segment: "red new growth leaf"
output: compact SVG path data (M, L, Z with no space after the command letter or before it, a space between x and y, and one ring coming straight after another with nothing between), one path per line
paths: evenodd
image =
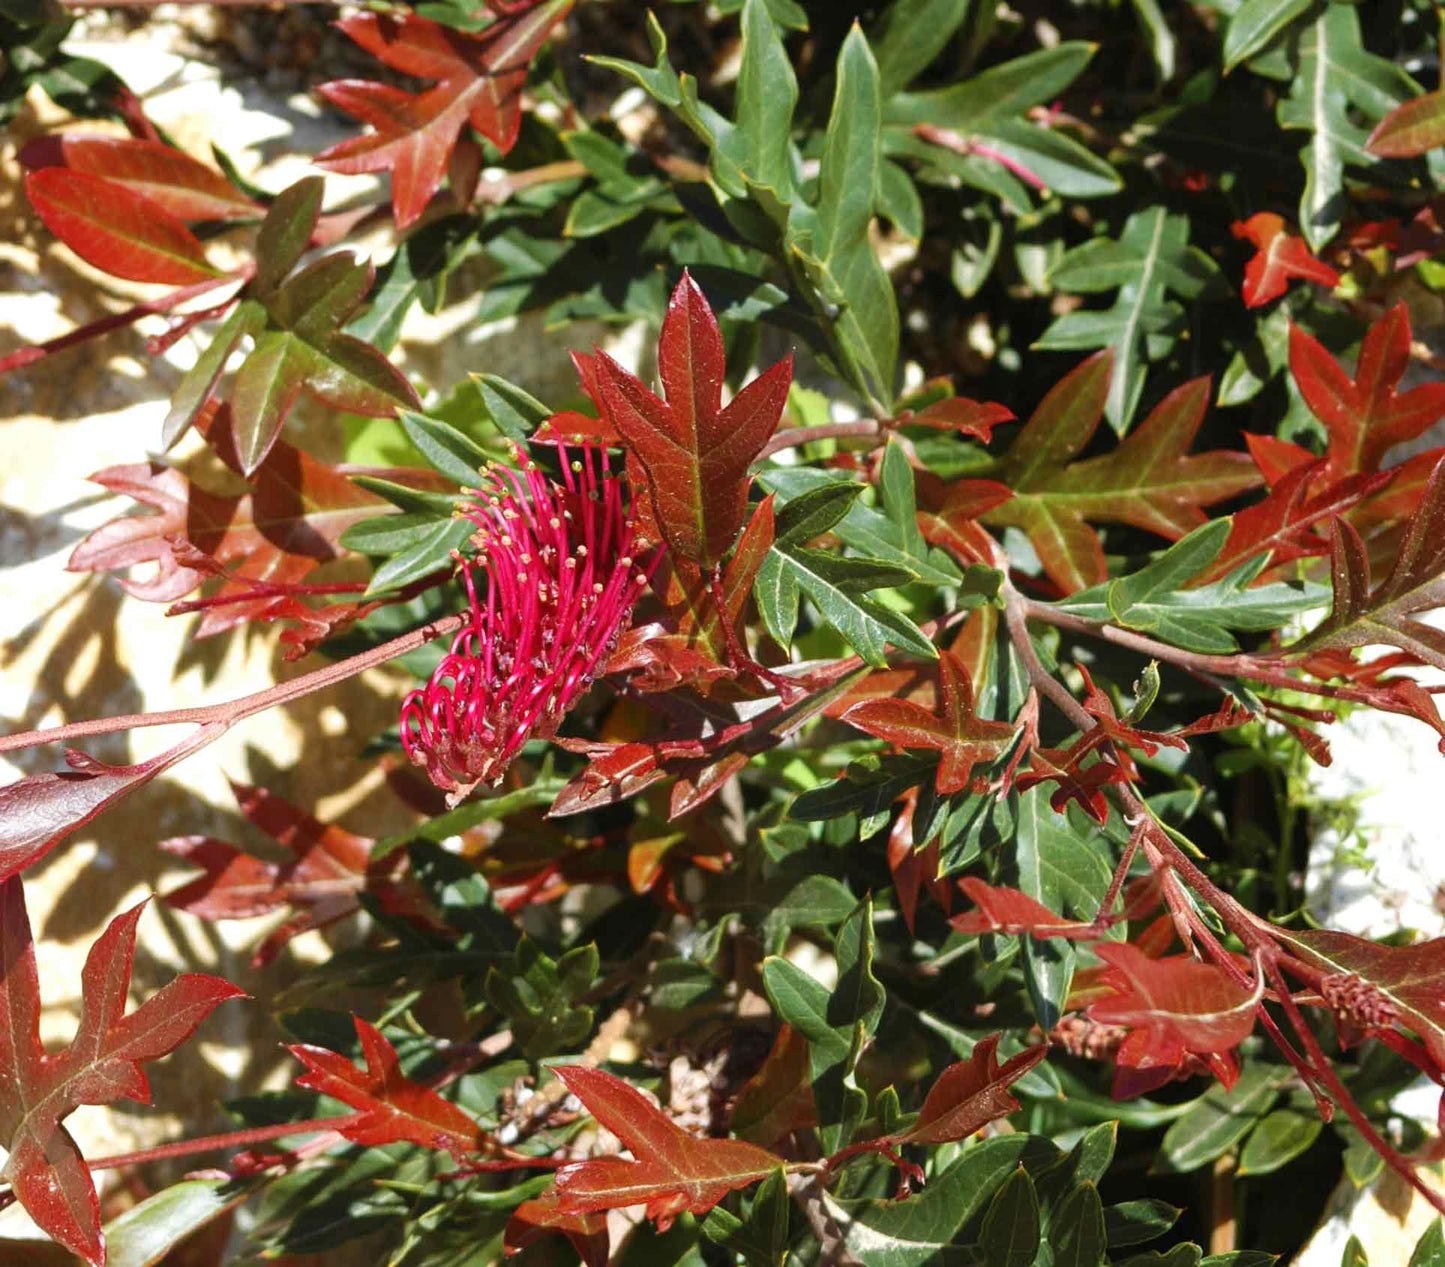
M965 666L950 650L940 651L939 672L941 707L938 715L909 700L889 699L867 700L851 707L842 719L857 729L902 747L932 749L940 752L941 758L935 781L938 792L949 796L968 788L973 766L998 761L1012 744L1019 730L1015 724L979 719L973 712L973 687Z
M150 782L154 778L222 733L225 727L206 726L154 758L133 766L111 766L72 749L64 753L70 771L40 773L0 788L0 880L14 876L37 861L69 835L95 818L112 804Z
M1007 1088L1044 1059L1048 1049L1043 1045L1027 1048L1000 1066L995 1052L1001 1035L993 1034L978 1041L969 1059L949 1066L933 1084L915 1123L908 1131L891 1137L892 1142L902 1144L933 1145L964 1140L989 1123L1017 1111L1020 1107Z
M1403 393L1396 391L1410 360L1411 332L1407 306L1400 302L1371 327L1364 340L1353 380L1321 344L1298 327L1291 326L1289 358L1291 371L1309 407L1325 426L1329 435L1326 478L1336 480L1358 472L1376 472L1389 449L1422 434L1445 413L1445 383L1426 383Z
M83 260L114 276L134 281L183 286L219 277L221 272L207 263L201 243L180 220L157 204L123 186L85 172L53 167L30 173L25 179L29 201L48 228Z
M389 509L388 503L347 479L348 468L329 466L279 440L252 480L252 492L239 497L209 493L178 470L155 462L107 468L91 477L94 482L155 508L158 514L124 516L97 529L76 547L67 564L68 571L112 571L153 562L157 572L146 580L120 580L127 592L146 601L173 602L192 592L207 578L184 561L190 546L227 568L232 578L221 586L218 597L247 595L247 580L285 586L298 584L317 566L342 556L337 539L350 525ZM206 637L253 619L270 619L281 598L263 596L209 608L198 623L197 636ZM207 437L224 456L235 457L226 435L229 424L223 408Z
M962 397L949 397L929 405L905 419L906 425L924 425L938 430L955 431L974 436L986 445L992 440L992 427L1015 419L1014 413L1004 405L992 402L980 402Z
M567 14L575 0L543 0L523 11L500 17L478 35L458 31L419 16L363 13L341 19L337 25L359 45L393 69L437 83L419 96L388 85L362 80L341 80L321 85L318 90L330 103L375 128L373 132L332 146L317 157L317 165L344 174L392 171L394 216L399 229L415 222L443 181L460 135L468 122L506 154L516 141L521 119L521 95L532 59L555 25Z
M889 833L887 848L887 859L900 909L910 934L914 933L919 898L924 886L946 912L951 911L952 887L947 879L940 877L940 835L935 834L922 849L914 848L913 829L919 789L911 787L901 800L900 807Z
M1135 1094L1167 1082L1191 1053L1202 1058L1226 1087L1233 1085L1238 1070L1227 1054L1251 1033L1263 994L1263 977L1260 973L1254 991L1243 989L1219 966L1179 955L1155 960L1128 943L1096 945L1095 952L1109 967L1101 979L1117 993L1089 1006L1088 1017L1097 1023L1123 1026L1131 1031L1117 1052L1116 1095L1123 1086Z
M1269 553L1271 568L1328 552L1328 543L1316 528L1343 514L1392 481L1390 472L1351 475L1320 488L1326 464L1305 454L1305 462L1283 470L1276 479L1260 460L1261 452L1253 443L1261 437L1250 436L1251 449L1272 488L1264 500L1233 515L1230 533L1219 556L1209 568L1191 583L1191 588L1205 585L1224 576L1258 554Z
M406 862L402 851L376 862L371 861L372 840L321 822L264 789L232 783L232 790L245 817L296 855L294 860L282 865L266 862L209 836L184 836L161 841L159 847L202 867L206 874L162 896L166 904L207 920L246 919L291 906L297 912L267 936L253 955L252 966L260 969L272 961L286 943L302 932L324 927L360 910L359 894L371 891L386 909L403 912L419 910L417 902L398 877Z
M1207 520L1202 508L1235 496L1261 483L1253 463L1246 454L1219 450L1190 456L1189 449L1205 417L1211 387L1207 378L1195 379L1174 390L1111 453L1074 462L1102 421L1112 370L1112 355L1106 351L1089 358L1052 388L1013 443L994 475L1013 490L1015 496L981 515L988 525L1017 527L1028 534L1050 579L1066 594L1104 581L1108 575L1101 543L1089 522L1122 522L1176 541Z
M710 569L734 543L746 512L749 467L773 432L785 406L792 375L792 354L746 385L725 409L720 401L726 367L720 328L702 292L685 271L670 299L659 340L659 374L666 397L665 402L604 352L596 351L595 370L601 402L609 422L624 439L645 470L648 498L662 536L677 557Z
M950 922L954 929L965 936L988 933L1027 934L1040 938L1057 937L1078 940L1096 940L1102 935L1099 925L1065 919L1041 903L1015 888L993 886L974 876L959 880L959 887L975 904L977 909L954 916Z
M637 624L623 636L607 666L606 673L633 672L629 685L638 691L657 692L688 684L707 694L718 680L736 678L738 670L729 664L729 644L746 647L745 616L756 575L773 542L775 522L772 494L757 505L721 577L723 604L732 633L724 627L711 591L710 580L696 565L666 554L652 578L652 588L663 606L661 618Z
M1231 227L1235 237L1248 240L1258 249L1246 266L1243 295L1247 307L1258 307L1284 294L1292 277L1311 281L1333 288L1339 284L1339 274L1331 267L1313 256L1303 238L1287 232L1282 216L1262 211L1244 221L1235 221Z
M62 134L41 138L25 146L18 158L29 169L60 167L106 180L144 198L181 220L208 221L259 217L264 209L233 186L221 173L173 147L153 140L83 134Z
M610 1251L607 1217L604 1213L573 1214L562 1210L556 1188L549 1188L538 1197L525 1201L512 1212L504 1233L504 1252L509 1258L548 1234L557 1233L565 1235L587 1267L607 1267Z
M1335 519L1332 554L1333 610L1326 622L1299 645L1301 649L1346 651L1356 647L1379 643L1393 645L1436 667L1445 668L1445 632L1412 617L1445 605L1445 457L1437 462L1420 505L1410 522L1392 570L1379 586L1372 589L1371 568L1365 544L1347 520Z
M61 1121L79 1106L106 1104L123 1097L149 1104L150 1088L140 1064L164 1056L186 1041L217 1005L245 993L218 977L195 974L180 975L132 1013L126 1014L137 924L145 902L115 918L90 949L82 975L82 1012L74 1041L63 1052L46 1054L39 1039L40 991L36 957L19 877L0 883L0 1137L9 1156L0 1172L32 1219L59 1243L94 1265L106 1261L98 1198L84 1157Z
M811 1128L818 1122L811 1084L808 1041L791 1026L783 1024L763 1065L744 1085L738 1094L730 1120L731 1130L745 1139L768 1147L795 1130Z
M1365 148L1368 153L1383 158L1412 158L1445 144L1445 91L1438 90L1399 104L1382 118L1366 141Z
M402 1074L395 1049L375 1027L357 1015L353 1020L367 1066L363 1071L335 1051L307 1044L288 1045L289 1052L309 1070L295 1081L298 1087L321 1092L358 1110L353 1118L336 1128L347 1139L370 1146L406 1142L449 1152L459 1159L490 1144L490 1140L467 1114L426 1086Z
M1322 975L1320 993L1342 1022L1359 1030L1388 1028L1396 1021L1416 1032L1439 1071L1445 1070L1445 938L1408 946L1384 946L1345 933L1326 930L1293 931L1274 928L1273 933L1289 952Z
M556 1187L559 1209L578 1214L642 1204L660 1230L665 1230L679 1213L704 1214L730 1192L761 1180L784 1165L782 1159L765 1149L740 1140L701 1138L681 1129L627 1083L598 1069L565 1065L552 1070L601 1125L617 1136L636 1158L605 1157L569 1164L557 1172Z

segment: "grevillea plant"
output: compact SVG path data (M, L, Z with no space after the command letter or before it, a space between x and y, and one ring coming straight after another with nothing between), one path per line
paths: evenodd
M344 11L328 38L376 74L312 85L357 130L313 159L321 173L372 174L374 191L340 206L319 173L280 189L176 143L111 71L67 51L72 18L47 5L0 6L0 117L12 121L40 94L79 117L18 149L37 234L157 296L43 344L0 349L7 386L133 323L158 356L184 338L197 352L127 463L91 477L137 505L75 545L70 570L101 574L210 639L272 624L286 661L315 658L256 695L0 735L43 767L0 789L0 1190L66 1251L91 1264L187 1263L205 1225L230 1258L427 1267L494 1262L1009 1264L1248 1267L1301 1244L1334 1182L1394 1182L1440 1211L1435 1130L1395 1106L1411 1083L1445 1084L1445 939L1354 937L1304 905L1307 763L1330 763L1329 727L1388 712L1445 748L1438 698L1445 661L1445 383L1441 375L1445 103L1411 74L1439 67L1438 23L1424 0L1037 6L1025 14L978 0L632 6L596 0L449 2ZM241 814L285 850L280 862L206 835L153 842L200 870L160 895L178 921L285 916L255 938L253 971L273 971L296 934L354 920L351 943L289 986L290 1087L234 1102L239 1130L87 1159L63 1124L77 1106L150 1097L142 1066L183 1044L216 1006L255 1007L221 977L188 974L127 1009L140 906L114 918L89 955L75 1040L61 1052L40 1046L41 979L24 896L36 866L84 829L103 852L147 846L113 837L111 806L209 760L208 744L257 715L398 660L395 723L352 742L410 826L376 839L253 785L233 783ZM474 321L539 320L577 388L546 404L487 359L462 384L422 382L392 362L412 310L464 303ZM157 757L112 766L83 751L92 737L163 724L187 729ZM574 333L581 318L644 323L643 365ZM120 1212L99 1198L96 1173L125 1167L143 1200ZM215 456L228 484L145 454L180 445ZM334 465L306 449L330 425L347 460ZM1438 1222L1411 1261L1445 1261ZM1299 1199L1250 1203L1280 1182Z

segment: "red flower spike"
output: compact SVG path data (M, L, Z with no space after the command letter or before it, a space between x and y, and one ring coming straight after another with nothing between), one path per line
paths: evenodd
M1116 1099L1125 1086L1132 1095L1161 1085L1189 1064L1190 1055L1200 1056L1226 1087L1232 1085L1238 1069L1227 1054L1252 1032L1263 994L1263 975L1259 972L1253 992L1238 986L1221 967L1182 956L1153 960L1131 944L1097 944L1094 952L1109 966L1102 981L1118 993L1088 1008L1089 1019L1100 1024L1123 1026L1131 1030L1117 1054Z
M145 902L116 917L90 948L81 976L84 1003L75 1038L65 1051L47 1054L39 1041L40 981L21 880L14 876L0 885L0 1062L0 1146L9 1152L0 1174L31 1218L60 1244L97 1267L106 1261L99 1202L85 1158L61 1122L81 1104L101 1105L125 1098L149 1104L151 1091L141 1064L165 1055L182 1045L219 1004L245 993L222 978L198 974L180 975L132 1012L126 1013L137 927Z
M481 782L495 786L524 744L533 736L549 738L616 649L635 602L661 555L640 567L633 556L636 524L624 504L621 480L609 471L605 452L584 444L577 459L558 444L564 483L556 483L518 453L520 470L493 465L470 505L458 513L475 523L478 558L460 563L471 613L425 688L411 692L401 707L401 741L406 752L456 804ZM479 597L472 573L479 566L487 577L484 596Z
M1251 308L1265 304L1285 293L1291 277L1314 282L1333 288L1339 285L1340 277L1335 270L1314 256L1303 239L1286 231L1283 218L1273 213L1261 212L1244 221L1235 221L1231 227L1235 237L1248 240L1258 249L1246 266L1243 290L1245 305Z

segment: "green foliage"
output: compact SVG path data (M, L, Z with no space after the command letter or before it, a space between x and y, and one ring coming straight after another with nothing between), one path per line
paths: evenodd
M1422 1L1080 2L1024 14L986 0L722 0L641 7L555 0L382 6L337 23L376 72L318 88L357 128L318 164L390 183L371 207L338 207L322 175L273 191L172 144L110 70L65 50L73 27L41 3L0 2L0 123L41 94L72 115L120 120L129 134L43 136L20 152L29 204L63 249L127 284L179 288L57 341L0 355L6 375L144 316L199 347L130 464L94 476L140 504L76 545L71 570L115 572L133 597L203 614L196 636L278 622L289 658L317 651L330 662L256 697L179 714L195 732L150 761L113 767L82 753L0 789L0 1003L26 1023L0 1038L0 1183L58 1241L98 1264L148 1264L247 1205L243 1255L433 1267L496 1263L919 1267L1261 1267L1300 1245L1338 1178L1362 1188L1426 1152L1424 1129L1391 1107L1419 1068L1445 1071L1445 946L1350 937L1298 910L1308 820L1336 818L1301 773L1338 715L1385 710L1445 734L1435 694L1395 668L1445 665L1445 448L1385 465L1445 416L1436 362L1445 258L1442 98L1410 77L1439 64L1437 15ZM229 1173L178 1179L107 1222L56 1106L143 1096L117 955L87 965L83 1031L62 1057L28 1040L40 998L19 875L91 821L108 850L106 810L250 716L391 660L418 680L394 725L334 737L409 825L377 840L248 788L237 799L283 860L196 835L163 843L202 872L163 898L183 921L288 913L257 951L258 967L298 932L356 918L364 929L293 978L282 1019L296 1061L288 1088L236 1100ZM486 359L462 382L421 382L407 344L416 314L453 308L575 345L615 327L645 331L635 364L606 333L547 404L528 370ZM138 460L184 440L217 460ZM1233 1222L1240 1248L1207 1256L1199 1243ZM136 724L122 716L59 734L77 741ZM1445 1262L1438 1222L1410 1263ZM7 753L57 736L5 737Z

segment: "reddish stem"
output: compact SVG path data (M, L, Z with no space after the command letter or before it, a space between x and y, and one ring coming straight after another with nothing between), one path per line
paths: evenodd
M246 280L241 273L232 273L185 287L157 299L138 304L120 313L113 314L49 341L20 349L0 359L0 375L36 362L46 357L119 328L127 326L144 317L170 311L187 301L224 285Z
M777 432L763 447L754 461L760 461L778 452L816 441L833 438L877 438L886 424L876 419L861 419L856 421L822 424L812 427L790 428Z
M1444 1214L1445 1198L1422 1183L1408 1162L1378 1134L1333 1069L1280 972L1281 951L1268 932L1269 926L1214 884L1162 830L1151 831L1144 846L1155 869L1173 871L1206 903L1255 958L1257 972L1265 975L1304 1049L1303 1056L1288 1043L1280 1042L1281 1051L1300 1074L1323 1107L1319 1086L1323 1087L1384 1161ZM1036 688L1049 697L1082 732L1097 724L1072 695L1043 666L1028 634L1025 614L1037 614L1043 619L1062 614L1026 599L1005 582L1005 617L1010 639ZM1181 653L1166 644L1151 643L1148 654L1155 655L1154 645L1172 657L1184 654L1193 665L1207 662L1207 669L1243 676L1234 661L1249 663L1249 657L1213 657ZM1110 787L1128 823L1153 821L1147 806L1129 784ZM1226 970L1233 960L1191 908L1185 912L1192 932L1208 934L1200 939ZM1271 1037L1284 1038L1262 1006L1257 1013ZM1095 633L1094 622L1084 622L1084 632ZM1124 632L1105 625L1104 630L1116 635ZM1047 612L1034 613L1034 607L1045 607Z
M95 735L145 727L189 723L203 726L217 723L222 729L253 715L323 689L404 654L460 627L465 617L455 614L420 628L362 654L244 697L221 704L177 710L92 719L52 728L0 737L0 753Z
M92 1171L109 1169L236 1147L246 1147L258 1143L289 1136L314 1132L333 1131L352 1120L357 1115L349 1114L343 1116L253 1128L229 1133L173 1142L129 1153L113 1155L86 1162Z

